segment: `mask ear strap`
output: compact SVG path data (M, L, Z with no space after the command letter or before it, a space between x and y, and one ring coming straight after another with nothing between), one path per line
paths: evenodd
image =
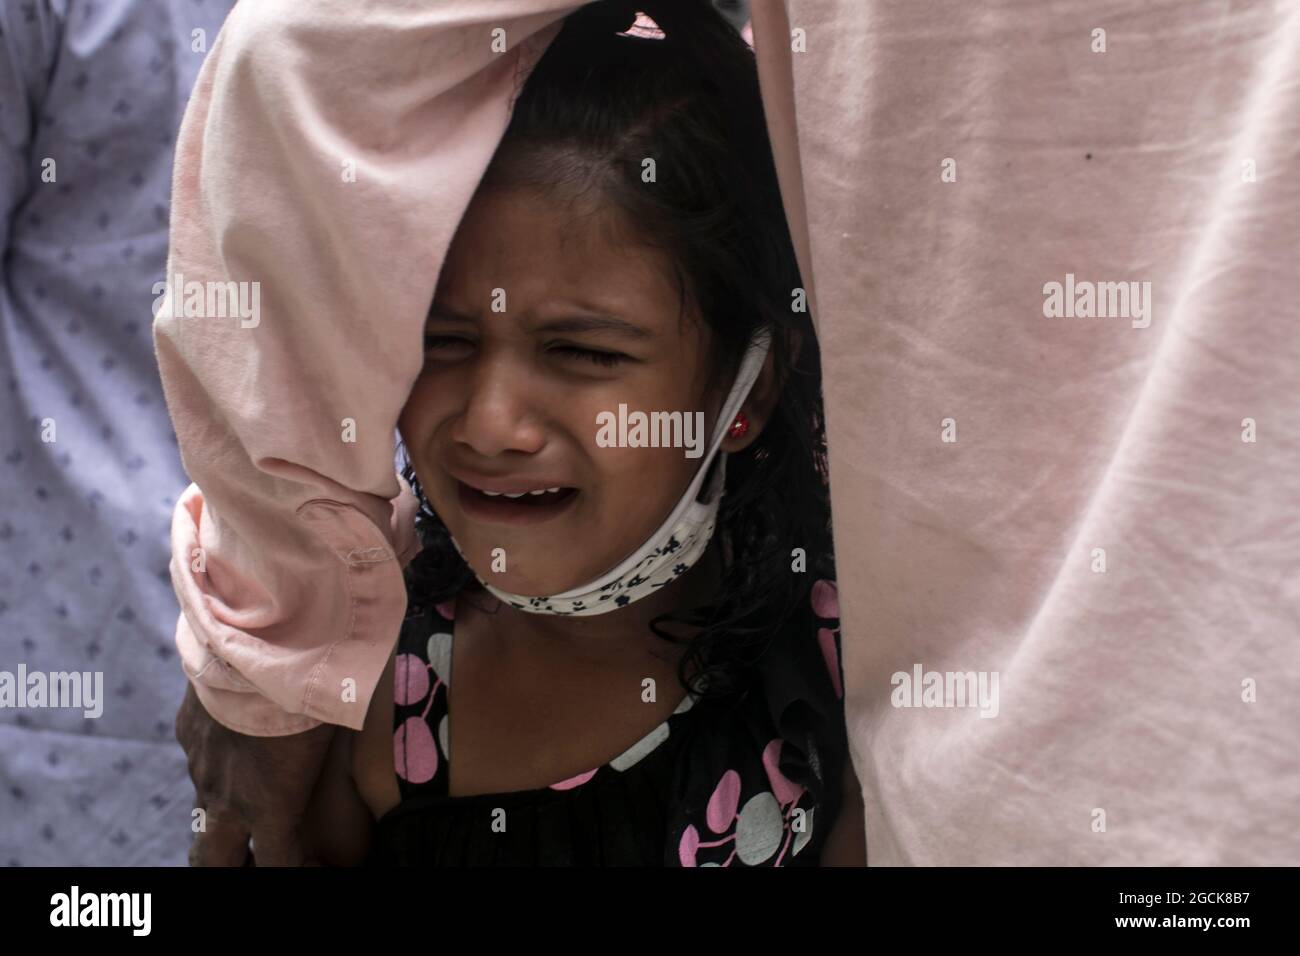
M743 406L760 374L771 347L772 335L766 328L760 328L751 339L737 374L729 399L722 408L717 426L718 432L713 438L712 449L719 448L731 424Z
M709 464L709 470L700 492L695 500L702 505L708 505L712 503L715 497L720 497L725 487L725 467L726 453L719 452Z
M736 377L728 402L723 406L717 426L719 433L713 437L710 462L699 492L694 500L705 505L712 504L716 498L720 499L725 490L726 453L721 450L720 446L730 425L743 405L758 378L771 347L771 333L765 328L760 328L752 337Z

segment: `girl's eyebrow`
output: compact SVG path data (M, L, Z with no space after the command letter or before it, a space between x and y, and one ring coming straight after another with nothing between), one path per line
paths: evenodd
M609 332L623 335L640 340L647 340L655 338L654 332L613 315L594 314L592 315L575 315L551 320L534 327L532 331L547 332ZM470 325L477 325L477 319L440 306L433 306L429 312L428 319Z
M425 321L435 320L465 324L477 324L475 319L471 316L459 313L445 307L435 305L431 305Z
M612 315L577 315L549 321L537 327L536 331L555 332L611 332L642 340L652 339L656 336L649 330Z

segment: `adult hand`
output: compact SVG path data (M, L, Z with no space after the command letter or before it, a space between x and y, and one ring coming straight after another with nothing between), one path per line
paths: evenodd
M256 866L300 866L305 862L300 829L303 816L320 774L337 726L325 724L299 734L279 737L254 737L232 731L210 716L189 684L176 720L176 736L187 755L190 774L196 789L196 807L204 811L204 828L198 832L189 852L190 866L242 866L253 862L249 839L256 851Z

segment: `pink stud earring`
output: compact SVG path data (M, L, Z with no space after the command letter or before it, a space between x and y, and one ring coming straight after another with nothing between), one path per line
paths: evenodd
M737 414L735 419L729 428L728 433L728 437L735 438L740 438L747 434L750 424L747 415L742 411Z

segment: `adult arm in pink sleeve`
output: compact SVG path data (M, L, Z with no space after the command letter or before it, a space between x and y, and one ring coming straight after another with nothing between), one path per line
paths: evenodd
M187 675L208 713L232 730L255 736L287 736L326 722L359 729L405 610L401 566L413 555L412 500L393 469L395 422L421 364L421 329L449 241L508 123L511 98L575 4L543 0L513 4L510 18L485 0L415 3L386 0L260 0L236 5L208 54L182 123L176 154L167 289L153 327L158 361L184 464L194 483L182 497L174 514L172 577L182 607L176 638ZM222 318L208 292L227 282L240 283L242 310Z

